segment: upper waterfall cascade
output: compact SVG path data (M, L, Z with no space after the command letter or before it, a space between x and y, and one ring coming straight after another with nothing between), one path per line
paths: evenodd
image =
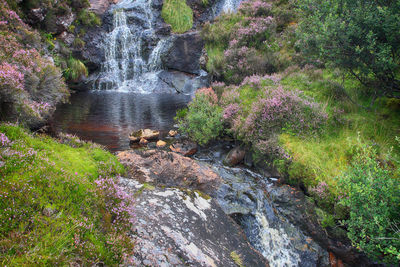
M104 42L105 60L98 81L95 85L95 89L105 90L132 91L146 93L146 87L153 82L155 82L156 73L162 69L161 57L163 49L167 48L169 37L160 38L156 36L153 26L153 16L151 6L151 0L137 0L139 1L124 0L117 5L113 12L113 30L107 34ZM135 10L135 15L143 20L132 25L128 25L128 18L124 8L126 6ZM144 40L150 36L151 39L156 41L156 45L150 48L151 52L144 53L144 49L149 49L149 45Z

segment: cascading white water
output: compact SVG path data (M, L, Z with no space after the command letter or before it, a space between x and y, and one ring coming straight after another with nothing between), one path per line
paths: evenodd
M108 38L106 39L105 54L105 62L103 66L103 72L109 77L111 82L106 83L104 89L111 89L115 87L120 88L128 78L129 65L131 60L131 56L133 56L134 67L134 71L137 72L141 69L142 61L138 52L140 49L140 42L137 42L128 27L125 12L121 9L114 11L113 31L108 34ZM130 48L131 44L134 47L133 52Z
M124 0L117 5L113 12L113 30L106 36L104 45L105 55L105 62L103 63L102 70L100 77L95 85L95 89L105 90L132 91L146 93L146 86L156 81L156 72L162 70L161 54L167 46L169 38L157 38L152 24L153 16L151 8L151 0L140 0L136 1L128 0ZM144 53L144 38L148 37L158 40L157 44L148 54L147 59ZM128 19L125 7L129 8L132 16L142 19L137 24L128 25Z
M222 8L222 12L227 13L231 12L235 12L240 4L241 0L224 0L223 3Z

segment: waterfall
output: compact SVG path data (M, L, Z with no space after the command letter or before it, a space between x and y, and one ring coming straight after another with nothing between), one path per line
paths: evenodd
M235 12L239 6L241 2L241 0L223 0L223 4L221 9L223 13Z
M151 84L155 83L156 73L162 69L161 55L168 45L169 38L160 38L156 36L152 23L153 17L151 6L151 0L137 0L139 1L124 0L117 5L113 12L113 27L112 31L108 33L104 41L103 47L105 52L105 58L99 78L95 85L94 89L101 90L131 91L143 93L147 92L146 88ZM129 19L126 9L129 9L130 16L134 18L141 18L130 25L128 23ZM148 44L150 40L157 43L153 47ZM149 46L152 50L144 52Z
M105 54L105 61L103 67L103 73L106 73L112 83L106 83L106 89L110 89L123 86L124 82L128 80L129 65L132 57L134 65L134 72L137 72L141 69L142 63L139 52L140 50L140 41L136 40L135 39L127 25L126 13L121 9L114 11L113 29L114 28L112 32L108 34L108 38L106 39ZM133 51L131 51L131 45L134 47Z

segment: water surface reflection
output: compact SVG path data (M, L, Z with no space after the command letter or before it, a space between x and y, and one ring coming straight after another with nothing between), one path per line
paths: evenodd
M111 91L90 91L72 94L70 104L60 105L57 109L51 122L52 129L58 132L64 132L74 134L85 140L90 140L104 145L112 151L127 149L129 148L129 143L128 136L131 131L143 128L148 128L166 131L173 127L176 110L185 107L190 100L190 96L179 94L141 94Z

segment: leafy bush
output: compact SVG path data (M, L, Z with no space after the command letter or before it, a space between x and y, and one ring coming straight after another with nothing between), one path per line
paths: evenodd
M83 49L84 48L86 44L81 38L77 37L76 37L73 42L73 44L74 48L81 49Z
M205 145L210 141L217 138L221 134L223 129L222 110L217 104L217 97L211 88L202 88L197 91L194 99L188 106L187 111L178 113L177 119L179 123L179 128L182 132L187 133L189 137L201 145Z
M338 202L348 208L350 214L348 219L345 222L348 229L348 236L357 247L372 257L378 259L382 259L386 262L395 264L399 262L400 258L400 220L400 184L398 178L394 177L391 169L382 162L378 161L377 153L374 148L368 145L364 144L359 140L355 150L355 154L350 167L345 173L338 178L338 189L340 193Z
M334 0L325 1L315 0L302 0L300 5L304 16L299 33L299 47L309 56L322 61L335 68L337 67L345 70L365 86L370 87L370 94L374 95L373 99L379 96L399 97L400 87L399 71L400 67L400 56L398 52L400 48L400 41L398 37L400 33L400 1L382 1L346 0L342 1Z
M193 12L190 7L186 4L186 0L165 0L163 4L161 15L165 22L171 25L173 31L178 33L182 33L190 30L193 26Z
M97 26L101 25L101 20L98 15L97 15L93 12L89 11L86 9L82 9L78 14L78 19L81 25L85 26L89 26L94 27L92 26Z

